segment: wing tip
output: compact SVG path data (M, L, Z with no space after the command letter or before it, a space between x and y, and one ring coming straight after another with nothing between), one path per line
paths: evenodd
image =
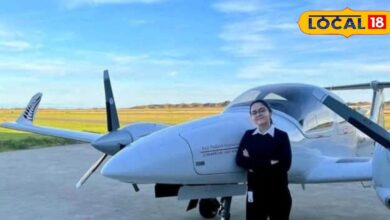
M25 124L32 124L36 113L41 100L43 94L40 92L38 92L31 98L27 106L24 111L23 111L19 117L16 122L18 123Z

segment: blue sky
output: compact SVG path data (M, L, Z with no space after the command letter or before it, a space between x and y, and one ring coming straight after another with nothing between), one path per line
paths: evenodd
M52 0L30 1L15 0L0 3L0 107L24 107L31 96L37 92L43 92L42 107L72 108L104 107L104 97L102 74L104 69L109 68L117 105L123 107L145 104L167 103L216 102L233 99L248 88L271 83L298 82L324 86L368 82L372 80L390 81L390 36L353 36L347 39L341 36L309 36L300 32L297 23L300 14L307 10L342 9L348 7L358 10L390 10L390 5L383 1L335 1L311 0L289 1L254 0L111 0ZM363 97L369 100L370 92L346 93L349 98Z

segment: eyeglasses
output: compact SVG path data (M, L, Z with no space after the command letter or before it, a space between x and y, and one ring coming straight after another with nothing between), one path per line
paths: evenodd
M249 113L253 116L258 114L262 114L268 111L267 110L266 108L260 108L256 110L253 110Z

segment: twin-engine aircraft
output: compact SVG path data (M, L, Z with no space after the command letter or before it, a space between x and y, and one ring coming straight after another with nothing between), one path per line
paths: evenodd
M33 97L25 110L15 122L1 124L2 127L87 142L104 154L85 174L75 186L80 187L103 162L107 156L112 156L101 169L101 175L131 184L138 191L138 184L155 184L155 197L177 196L181 200L189 200L187 211L199 206L200 215L205 218L212 218L219 214L223 220L230 219L230 208L232 196L243 195L246 191L246 172L235 165L235 155L242 136L246 130L254 128L249 116L249 104L256 99L264 99L269 102L273 111L272 118L274 125L288 133L292 148L292 166L289 172L289 182L297 184L322 183L364 181L372 181L378 196L385 206L390 207L390 133L383 128L384 118L384 97L383 90L390 87L390 83L383 83L375 81L371 83L324 88L303 84L275 84L252 88L236 98L220 114L171 126L155 123L133 123L120 128L117 112L109 78L108 71L104 71L104 79L106 102L108 133L103 135L99 134L36 126L33 123L42 95L38 93ZM329 90L373 89L373 99L369 118L346 106L341 99Z

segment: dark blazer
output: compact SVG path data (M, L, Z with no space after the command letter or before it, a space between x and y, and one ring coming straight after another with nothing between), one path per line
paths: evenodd
M288 184L288 178L287 173L291 166L292 155L289 138L287 133L279 129L275 128L274 137L269 136L271 135L264 136L260 134L252 135L255 129L247 130L243 136L236 155L236 161L237 165L248 171L252 169L252 172L248 172L248 186L250 187L257 185L271 184L273 185L277 184L286 185ZM243 154L244 148L248 150L250 157L244 157ZM271 160L278 160L277 164L271 164Z

